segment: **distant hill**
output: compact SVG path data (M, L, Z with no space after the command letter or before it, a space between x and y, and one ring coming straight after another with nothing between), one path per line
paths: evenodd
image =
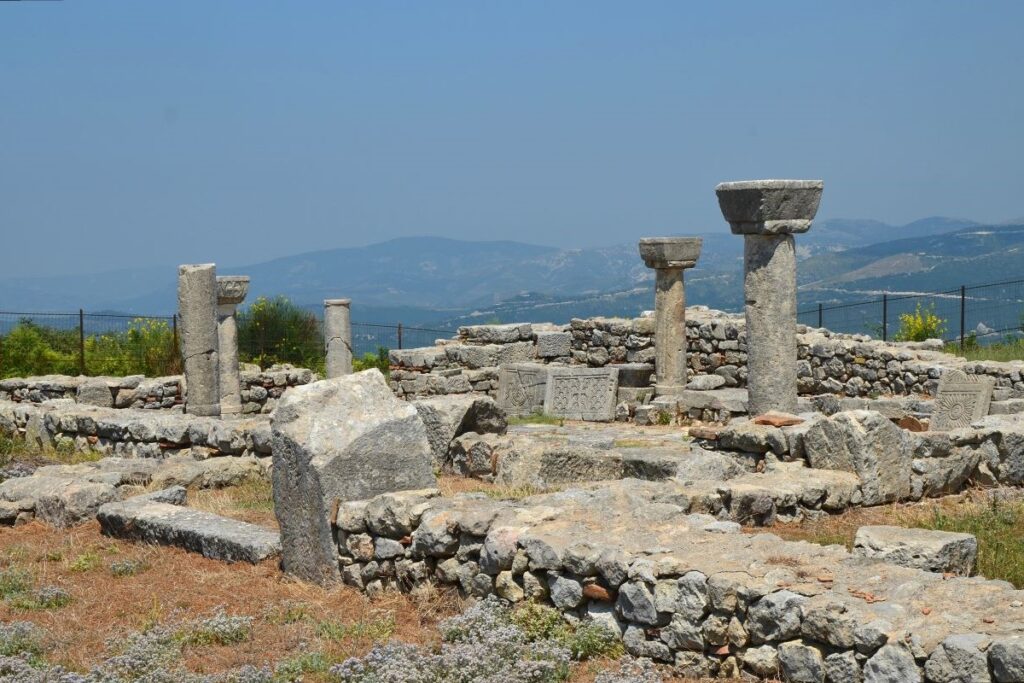
M564 321L577 315L632 315L653 306L652 273L640 260L635 242L602 248L564 249L505 241L468 241L429 237L396 239L364 247L332 249L282 257L251 265L218 267L223 274L248 274L253 279L249 299L282 294L299 304L318 310L324 298L345 296L353 298L353 318L365 322L401 322L424 326L444 326L489 320ZM820 220L809 233L797 237L802 302L864 298L864 291L888 288L939 288L987 277L1021 272L1019 248L1024 230L1019 224L982 227L973 221L934 217L897 227L870 220ZM135 314L170 314L176 307L175 267L153 265L95 275L0 279L0 310L22 312L45 311L104 310ZM699 265L686 273L688 301L735 311L742 306L742 238L724 232L706 233Z

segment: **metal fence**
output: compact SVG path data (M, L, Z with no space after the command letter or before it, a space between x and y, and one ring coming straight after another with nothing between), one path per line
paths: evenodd
M800 323L846 333L869 334L884 341L898 338L901 327L901 316L914 315L918 310L935 315L942 321L939 334L945 342L959 342L961 346L974 340L982 344L1002 341L1008 337L1019 338L1024 328L1024 279L982 284L965 285L949 290L909 294L883 294L881 298L865 301L830 305L822 304L797 312Z
M157 376L181 373L181 362L179 353L177 316L160 316L89 313L80 310L72 313L0 311L0 378L51 374L118 375L141 374ZM242 360L265 364L278 361L292 362L322 369L325 355L321 318L311 317L303 331L290 330L275 337L250 335L239 344L239 353ZM377 355L388 350L433 345L437 339L451 337L455 331L385 324L353 322L352 327L353 354L357 359L367 354Z

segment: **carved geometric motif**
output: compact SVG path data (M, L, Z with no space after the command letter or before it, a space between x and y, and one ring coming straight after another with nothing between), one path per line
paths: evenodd
M498 403L508 416L527 416L543 411L547 371L547 366L536 364L512 364L499 367Z
M973 422L988 414L995 382L994 378L985 376L969 376L958 370L950 370L941 375L934 411L930 425L931 431L947 431L968 426Z
M598 421L609 421L615 418L615 406L618 384L618 369L612 368L550 368L547 383L544 406L545 413L557 417L579 420Z

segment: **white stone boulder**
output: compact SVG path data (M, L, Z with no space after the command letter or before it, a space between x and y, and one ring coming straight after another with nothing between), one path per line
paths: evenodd
M336 548L332 539L331 522L338 502L368 499L387 492L430 488L436 486L431 449L424 426L414 406L395 398L381 372L374 369L293 388L281 400L272 419L273 447L272 474L275 510L281 531L284 570L302 579L322 584L340 579Z
M882 525L859 527L854 542L854 553L861 556L883 560L892 564L940 573L950 573L969 577L974 569L977 556L977 540L973 535L924 529L914 529Z

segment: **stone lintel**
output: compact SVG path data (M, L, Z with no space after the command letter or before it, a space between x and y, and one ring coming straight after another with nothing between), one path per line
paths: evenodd
M823 190L823 180L755 180L721 183L715 188L723 215L730 224L732 234L757 235L799 234L809 230L818 208Z
M700 255L702 244L702 237L659 237L657 238L644 238L639 241L639 253L647 266L654 269L684 269L694 267Z

